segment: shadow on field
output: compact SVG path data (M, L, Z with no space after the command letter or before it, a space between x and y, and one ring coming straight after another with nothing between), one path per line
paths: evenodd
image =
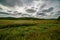
M9 28L16 27L20 27L24 26L28 27L29 26L34 26L38 24L12 24L10 25L0 25L0 29Z

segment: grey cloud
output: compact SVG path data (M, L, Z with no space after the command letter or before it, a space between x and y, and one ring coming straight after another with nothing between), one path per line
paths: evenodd
M55 13L53 12L51 12L51 15Z
M40 10L44 8L46 5L47 4L43 4L40 8Z
M60 13L60 11L56 12L59 13Z
M21 15L23 13L18 13L16 14Z
M30 16L32 15L25 14L20 15L23 16Z
M16 15L14 16L18 15L22 15L22 13L16 13L12 14L9 15Z
M8 10L7 10L7 12L13 12Z
M48 12L48 10L46 9L44 10L41 11L43 12Z
M53 11L54 8L52 7L50 7L47 12L49 12Z
M14 11L13 13L18 13L18 11Z
M24 4L27 5L31 4L33 1L34 0L0 0L0 4L2 4L8 6L13 6L18 5L19 6L23 6Z
M0 0L0 4L6 5L5 6L14 6L14 3L13 0L12 0L9 2L9 0ZM8 2L9 2L9 3ZM11 2L11 3L10 3Z
M32 2L35 0L23 0L25 4L26 2L27 5L32 4Z
M60 11L59 10L56 14L56 15L60 15Z
M0 14L4 14L9 15L8 13L4 12L0 12Z
M28 7L29 9L26 8L25 10L23 9L24 11L26 11L26 13L32 13L35 14L37 9L39 12L38 11L36 15L41 15L42 17L45 17L45 16L49 18L48 16L49 16L49 14L51 14L50 16L51 16L52 19L52 18L60 15L60 11L58 11L60 9L60 5L59 5L60 1L59 2L56 2L57 0L42 0L45 1L45 4L42 4L40 5L40 4L37 6L36 9L33 6L32 8L31 7L25 6ZM20 7L20 6L23 6L22 8L25 7L24 5L29 5L30 6L30 5L32 6L31 4L33 4L33 2L34 0L0 0L0 4L3 4L3 6L6 6L7 7L7 6L10 6L15 8L15 7ZM7 15L7 16L9 15L12 16L12 17L15 16L15 17L19 17L19 16L30 16L30 17L35 15L31 15L30 14L28 15L28 14L25 14L25 12L19 13L16 10L18 10L19 11L20 8L18 9L18 8L15 10L13 8L9 11L9 9L10 7L9 8L6 8L5 7L3 8L4 10L2 10L2 8L0 8L0 10L5 11L8 10L7 12L0 12L0 14L4 14L5 17ZM57 9L58 12L55 13L56 10L55 9ZM40 1L40 0L35 0L35 1ZM38 9L38 6L40 6L40 8ZM46 8L48 8L47 10ZM47 12L48 14L46 14ZM34 6L36 6L34 5ZM49 8L49 7L51 7ZM59 7L59 9L58 8ZM38 3L38 2L37 2ZM55 5L56 4L56 5ZM16 6L15 5L16 5ZM15 6L15 7L14 7ZM30 9L31 8L31 9ZM45 8L45 9L44 9ZM6 10L5 10L6 9ZM35 10L34 10L35 9ZM39 10L40 9L40 10ZM42 11L42 12L41 12Z
M48 9L42 10L42 12L49 12L53 11L53 9L55 8L51 7Z
M0 10L3 10L1 7Z
M41 13L37 12L37 15L46 16L46 14L45 13Z
M37 11L33 9L26 9L26 12L31 13L35 13Z

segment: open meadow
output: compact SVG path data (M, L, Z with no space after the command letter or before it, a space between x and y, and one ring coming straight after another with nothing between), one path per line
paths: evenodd
M0 40L60 40L60 21L58 20L7 20L9 19L5 20L1 19L3 20L0 20Z

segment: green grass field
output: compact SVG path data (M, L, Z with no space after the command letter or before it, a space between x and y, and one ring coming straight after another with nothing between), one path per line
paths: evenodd
M22 20L24 19L20 20L5 20L7 19L3 20L4 19L0 20L0 40L60 40L60 21L56 20Z

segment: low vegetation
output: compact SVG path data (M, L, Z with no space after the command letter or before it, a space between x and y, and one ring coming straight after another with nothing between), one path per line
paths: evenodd
M32 20L24 19L26 20L23 19L19 20L21 19L17 20L11 19L12 20L8 19L1 19L0 22L0 40L60 40L60 21L58 20L44 20L38 19L40 20L36 19L37 20L33 19L35 20L31 19Z

